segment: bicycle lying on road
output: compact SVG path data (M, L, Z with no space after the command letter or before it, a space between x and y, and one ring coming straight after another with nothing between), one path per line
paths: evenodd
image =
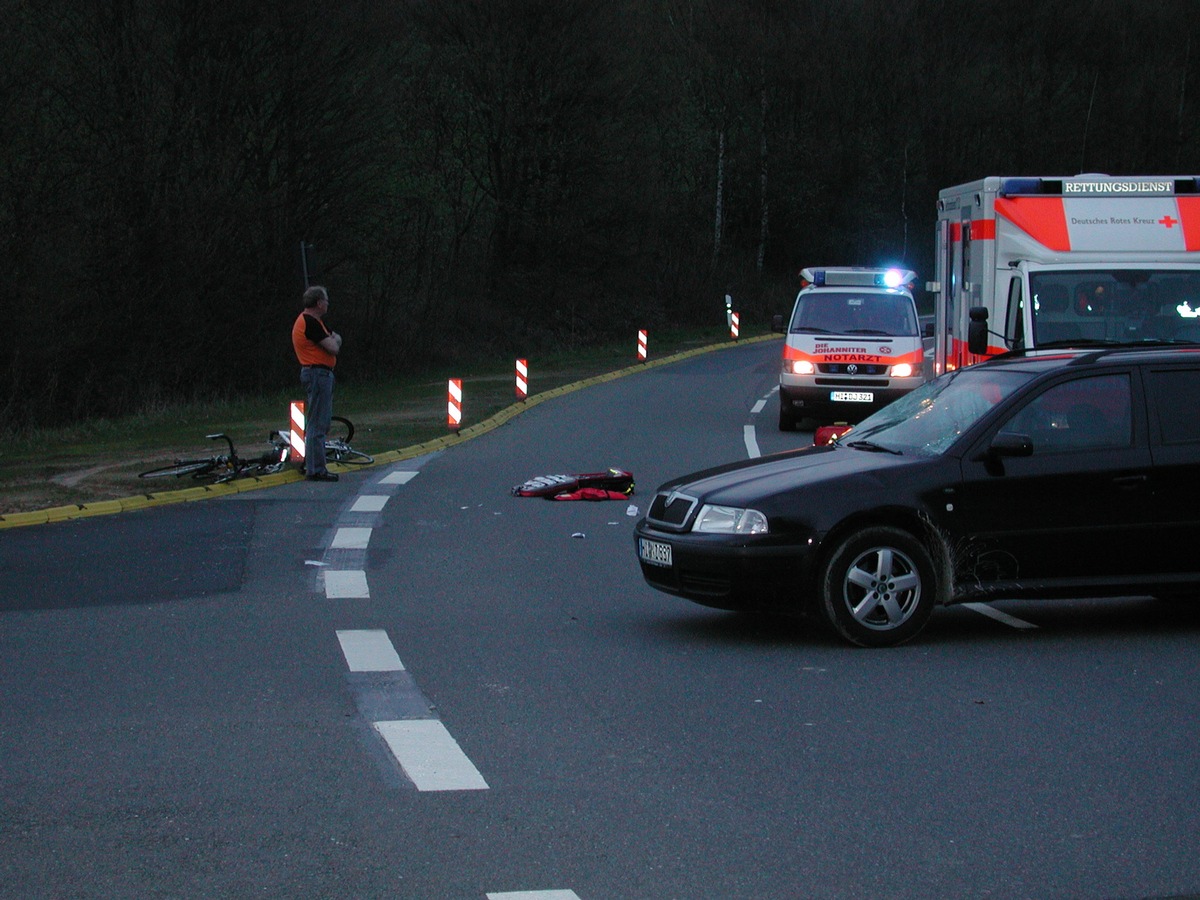
M267 436L272 448L256 458L247 459L239 456L231 438L222 432L206 435L209 440L225 440L229 451L203 458L177 459L171 464L140 473L139 478L150 479L191 476L195 480L207 480L213 483L223 483L237 478L267 475L282 471L287 465L290 455L291 443L287 432L273 431ZM329 461L351 464L367 464L375 461L370 455L354 449L350 444L354 431L354 425L345 417L334 417L333 421L338 431L325 439L326 456Z
M223 433L205 435L209 440L225 440L229 451L204 458L177 459L171 464L140 473L139 477L146 479L189 476L197 480L206 479L216 483L223 483L242 476L268 474L282 470L287 461L288 451L286 444L281 445L272 440L273 449L254 459L244 459L238 455L231 438Z

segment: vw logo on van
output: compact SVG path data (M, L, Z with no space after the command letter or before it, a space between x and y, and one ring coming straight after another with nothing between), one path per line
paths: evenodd
M849 375L856 375L858 372L858 366L852 363L848 365L846 370Z

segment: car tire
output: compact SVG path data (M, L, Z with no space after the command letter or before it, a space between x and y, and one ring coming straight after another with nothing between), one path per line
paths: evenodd
M907 531L887 526L875 526L850 534L836 546L824 568L820 583L820 600L824 616L834 631L853 644L866 647L896 646L915 637L927 624L938 598L938 571L929 552L922 542Z
M797 430L797 418L794 413L786 408L791 405L780 393L780 403L778 425L780 432L791 432Z

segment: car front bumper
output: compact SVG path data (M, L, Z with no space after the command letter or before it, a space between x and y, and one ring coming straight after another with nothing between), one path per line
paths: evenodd
M642 520L635 529L635 549L644 579L650 586L667 593L683 597L702 605L729 610L759 610L801 614L812 595L815 543L782 543L772 538L748 539L744 536L680 534L654 529ZM642 541L670 547L670 563L649 562Z
M826 419L833 421L858 421L875 412L907 393L921 383L914 378L911 384L904 383L899 387L858 386L850 385L837 387L787 384L780 381L780 402L782 407L797 419L803 418ZM871 401L834 401L833 396L838 392L853 394L871 395Z

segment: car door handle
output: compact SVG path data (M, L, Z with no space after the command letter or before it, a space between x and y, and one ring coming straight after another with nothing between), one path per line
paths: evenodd
M1126 488L1131 488L1145 483L1149 480L1148 475L1144 474L1133 474L1118 476L1113 479L1116 486Z

